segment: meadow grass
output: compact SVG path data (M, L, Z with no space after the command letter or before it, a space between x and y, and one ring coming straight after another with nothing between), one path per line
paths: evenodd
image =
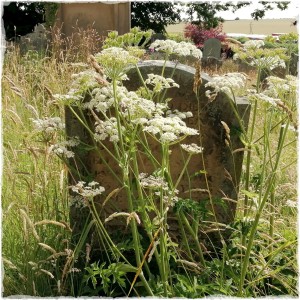
M34 132L32 119L55 116L64 117L64 108L52 95L57 94L66 94L72 80L72 74L81 71L81 66L73 62L82 62L84 55L75 57L81 61L65 59L71 51L64 55L45 56L31 50L22 56L17 46L13 45L7 49L4 59L2 83L3 152L4 158L2 185L2 208L3 212L2 225L2 242L4 271L4 296L15 295L49 296L74 295L72 276L75 245L71 245L71 232L69 227L68 172L66 167L59 159L49 152L50 141L44 141ZM287 142L282 151L281 164L276 176L276 193L272 202L268 202L264 208L255 233L246 276L247 287L243 292L243 296L254 296L285 294L297 296L296 230L297 208L287 205L288 201L296 202L297 195L296 186L297 177L296 170L297 155L295 133L287 132ZM217 293L234 296L238 295L237 270L241 268L245 247L241 238L243 231L249 231L257 210L253 208L245 220L245 208L243 204L244 174L243 172L240 198L234 230L236 234L224 253L223 259L208 262L208 274L197 275L196 286L188 288L191 282L186 285L182 276L180 296L192 297ZM261 182L262 171L261 158L265 148L264 127L265 108L262 104L258 104L253 140L255 145L250 167L251 171L250 184L252 193L257 195ZM221 74L238 71L236 65L229 61L217 70L204 70L211 75L217 72ZM269 134L267 149L276 149L278 145L277 137L280 131L280 125ZM255 72L249 74L249 87L255 84ZM255 196L251 196L250 204L255 208ZM57 135L52 138L58 141L62 140L62 136ZM274 226L270 232L270 223ZM99 270L95 267L91 272Z

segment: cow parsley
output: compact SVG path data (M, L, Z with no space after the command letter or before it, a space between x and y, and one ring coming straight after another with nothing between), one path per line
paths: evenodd
M155 116L155 117L147 122L147 126L145 126L143 130L153 135L159 134L159 140L163 143L170 143L175 141L185 136L193 135L197 135L199 134L197 130L186 126L186 123L176 116L172 117Z
M75 192L80 195L87 198L92 198L103 193L105 190L105 188L101 186L97 182L93 181L89 183L87 183L83 181L79 181L75 186L71 186L72 191Z
M151 44L149 48L154 50L156 51L160 51L164 52L168 54L176 54L180 56L192 56L196 58L201 59L202 57L202 52L194 45L190 43L186 42L181 42L179 43L173 40L157 40Z
M234 73L228 73L222 76L216 76L212 77L211 81L205 84L205 87L209 87L213 88L213 91L210 90L206 91L206 96L208 96L213 92L215 93L224 92L230 95L234 90L235 94L237 90L241 90L245 87L247 78L246 75L241 73L236 72Z

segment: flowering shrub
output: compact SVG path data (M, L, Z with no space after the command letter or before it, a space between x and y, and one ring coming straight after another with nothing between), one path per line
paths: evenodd
M212 38L216 38L223 42L225 41L226 34L222 32L222 27L221 25L215 28L207 29L205 29L197 25L191 24L187 24L184 31L184 36L187 38L191 39L198 48L202 48L206 40Z

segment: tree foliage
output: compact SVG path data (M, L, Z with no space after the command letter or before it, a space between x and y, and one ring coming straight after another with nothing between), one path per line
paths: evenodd
M3 16L3 20L6 37L7 40L20 37L20 36L25 35L33 31L35 26L40 23L44 22L44 15L45 11L44 8L44 4L40 2L12 2L8 5L4 5Z
M131 27L140 27L141 30L147 30L151 29L157 33L165 33L165 26L181 21L180 14L180 7L171 3L163 2L131 2Z

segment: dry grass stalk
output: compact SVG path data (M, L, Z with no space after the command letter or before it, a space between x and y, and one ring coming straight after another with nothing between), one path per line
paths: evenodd
M65 223L52 220L41 220L43 221L39 221L34 224L34 226L41 225L51 224L54 225L62 227L71 231L72 231L70 227Z
M50 246L46 244L42 243L38 243L41 247L53 253L54 254L58 253L55 251L57 250L55 250Z
M26 221L26 222L30 227L35 238L39 241L40 239L40 237L39 237L35 228L34 224L28 216L26 212L22 209L20 209L20 212L23 217Z

